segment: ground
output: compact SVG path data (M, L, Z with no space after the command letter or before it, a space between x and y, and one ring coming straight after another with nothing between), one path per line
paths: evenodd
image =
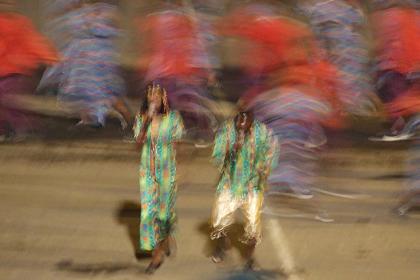
M373 280L418 279L420 251L419 235L420 229L420 215L414 212L405 218L396 217L391 211L404 187L404 161L406 157L406 146L369 145L362 141L344 139L339 145L333 143L323 151L317 186L322 189L342 193L360 194L351 199L318 193L311 202L284 198L267 200L271 214L264 216L263 241L256 253L261 272L245 275L241 270L243 261L235 247L224 265L214 265L208 257L211 246L208 239L208 222L211 210L217 173L209 161L210 149L195 149L192 145L183 144L179 147L178 160L179 189L177 205L179 220L177 231L178 250L176 256L169 258L153 277L143 273L149 259L136 260L133 253L136 245L139 213L139 196L137 172L138 156L132 145L118 140L35 140L24 143L0 145L0 276L4 280L95 279L298 279L340 280L349 279ZM323 208L336 220L332 223L323 223L315 220L316 209ZM240 226L235 226L231 232L235 237L240 231Z

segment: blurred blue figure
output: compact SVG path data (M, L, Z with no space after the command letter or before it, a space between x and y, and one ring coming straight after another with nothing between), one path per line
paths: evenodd
M330 110L329 106L316 98L312 98L297 88L279 87L270 92L276 92L275 96L266 93L262 95L253 102L253 106L256 116L274 130L276 135L281 143L281 150L278 165L269 178L269 182L271 186L268 193L288 195L303 199L308 199L313 197L311 189L314 183L314 179L319 153L319 149L326 141L323 130L320 124Z
M124 129L130 121L130 115L128 110L122 102L121 98L125 92L125 85L121 75L118 52L115 39L121 34L115 23L117 7L103 3L77 5L77 2L73 9L60 16L53 21L56 25L52 33L60 35L55 39L60 41L60 49L63 57L61 62L45 72L40 84L40 89L52 86L58 86L58 100L60 105L74 113L78 114L81 120L78 124L99 127L105 126L106 116L112 108L118 111L125 120L121 122ZM63 34L68 36L66 39Z
M360 0L310 0L308 1L302 1L298 8L309 20L312 29L331 63L338 69L339 89L337 93L347 112L356 115L368 115L375 111L375 103L376 99L371 82L369 65L370 61L369 54L368 42L362 33L367 24L367 19L361 6Z

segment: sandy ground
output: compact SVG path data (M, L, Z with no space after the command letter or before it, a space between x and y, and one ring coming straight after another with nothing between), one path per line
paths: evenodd
M177 206L179 217L177 234L178 248L176 256L169 258L154 276L146 276L143 272L149 260L136 261L133 254L136 242L139 212L137 174L137 155L132 146L117 140L79 140L60 142L51 140L46 142L36 142L11 145L0 145L0 278L5 280L94 279L315 279L323 280L360 279L388 280L401 279L419 279L420 239L420 215L414 212L404 219L390 213L397 200L397 196L404 187L404 160L406 156L404 148L367 147L363 145L346 144L339 148L333 147L323 152L318 180L318 188L343 194L358 193L357 200L317 194L311 202L282 198L266 201L276 215L264 215L264 240L256 252L261 269L258 273L244 274L241 270L243 261L237 249L233 248L225 264L215 265L209 259L208 220L210 215L217 173L209 161L210 149L197 150L186 144L180 146L178 174L179 190ZM315 213L321 208L327 211L336 222L324 223L314 220ZM231 231L234 236L240 234L240 226L234 226Z

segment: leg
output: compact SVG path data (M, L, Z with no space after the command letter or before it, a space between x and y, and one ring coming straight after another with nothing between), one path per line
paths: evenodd
M140 249L143 250L148 251L152 250L152 260L145 272L148 274L152 274L155 270L159 268L163 261L163 244L159 240L159 226L157 220L156 206L152 203L146 204L146 206L142 203L141 219L140 224Z
M158 187L153 181L152 179L146 176L141 176L140 179L141 206L140 229L140 243L139 241L140 250L145 251L152 251L152 260L146 270L146 274L152 274L160 266L163 261L162 247L160 243L160 233L158 221L158 214L159 202L157 193Z
M131 129L133 125L134 119L133 121L132 115L127 105L122 98L118 98L113 104L113 108L124 118L124 120L126 123L125 128L123 124L123 129Z
M217 239L216 240L216 245L213 253L211 257L212 261L215 263L222 263L225 257L225 251L227 250L231 247L231 243L229 237L227 236L222 236Z
M158 233L156 237L157 246L153 252L152 261L146 270L146 274L152 274L163 263L165 254L169 256L170 252L169 245L170 239L174 241L174 239L170 237L176 220L176 216L174 208L176 197L176 185L173 183L169 183L164 180L156 186L157 191L156 198L157 202L156 207L156 229Z
M20 109L20 105L19 100L15 98L21 94L30 90L26 78L22 75L11 75L11 76L0 78L0 136L4 135L4 138L9 138L22 137L33 129L34 123L34 119Z
M415 200L416 197L420 197L420 190L418 189L413 189L411 190L406 192L402 197L396 209L398 215L402 216L406 214L410 209L411 208L416 205Z
M214 205L212 216L212 231L209 237L213 240L216 240L216 247L212 257L213 262L218 263L223 261L225 254L225 250L227 250L230 244L229 240L226 233L226 229L233 223L233 214L237 207L237 202L227 190L217 195Z
M414 115L410 118L409 118L402 131L402 133L409 134L415 133L420 124L420 115L416 114L418 115Z
M257 240L255 239L251 239L250 241L249 239L246 245L247 247L245 258L246 258L246 262L244 268L246 270L254 270L256 269L255 265L256 267L254 256L255 249L257 244Z
M151 251L155 249L158 244L159 236L159 229L158 224L156 220L157 218L156 207L153 202L149 202L145 203L141 202L142 210L141 208L140 229L140 243L139 241L140 250L145 251Z
M401 216L405 215L412 207L419 205L420 191L420 177L419 173L420 161L420 141L413 141L409 150L409 157L407 163L406 170L407 179L406 183L408 188L403 192L401 196L398 204L396 208L397 214Z
M148 266L145 271L146 274L153 274L162 264L164 260L164 246L163 242L160 242L153 251L152 256L152 260Z
M171 234L176 218L174 209L174 205L175 199L172 192L166 192L160 187L160 198L157 204L158 211L155 222L157 231L155 241L157 243L156 247L153 251L152 260L146 270L146 274L152 274L160 267L164 260L165 254L168 255L170 254L169 243L169 239L171 238Z
M164 252L167 256L171 255L171 247L176 249L176 241L173 235L174 230L177 218L175 210L176 194L177 189L175 184L171 183L166 187L161 187L160 192L160 207L158 217L158 221L160 233L160 240L162 244Z
M245 270L254 270L255 266L254 254L256 246L261 240L261 212L263 204L263 192L258 192L256 193L252 193L248 195L248 201L242 206L242 210L246 220L245 231L244 237L241 240L247 247L245 258L246 258Z
M398 99L401 96L408 90L409 86L406 78L403 74L393 71L387 71L379 74L378 85L378 90L379 96L383 103L387 106L392 106ZM401 133L406 123L405 119L401 116L394 116L390 118L392 124L390 130L390 135L397 135Z

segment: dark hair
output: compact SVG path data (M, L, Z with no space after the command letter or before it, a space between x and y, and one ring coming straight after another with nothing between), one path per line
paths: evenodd
M164 115L162 114L167 114L169 110L169 106L168 102L167 97L163 88L160 88L161 103L160 110L158 113ZM149 103L148 96L150 88L150 86L149 85L149 89L146 89L144 99L141 105L140 110L140 114L142 115L147 114L147 113L149 109ZM165 100L164 100L166 97L166 103Z
M239 155L239 153L242 147L243 143L242 142L240 146L238 143L239 135L237 125L236 125L239 118L241 114L246 114L249 119L250 119L251 125L245 132L245 137L248 137L250 133L250 127L251 127L254 120L254 116L252 111L248 110L240 110L236 115L234 118L234 126L236 133L236 137L233 150L230 153L229 161L236 161Z
M235 128L236 130L236 124L240 116L240 115L245 114L247 115L247 118L249 118L251 122L251 124L254 120L254 115L252 111L250 110L248 110L240 109L234 118Z

